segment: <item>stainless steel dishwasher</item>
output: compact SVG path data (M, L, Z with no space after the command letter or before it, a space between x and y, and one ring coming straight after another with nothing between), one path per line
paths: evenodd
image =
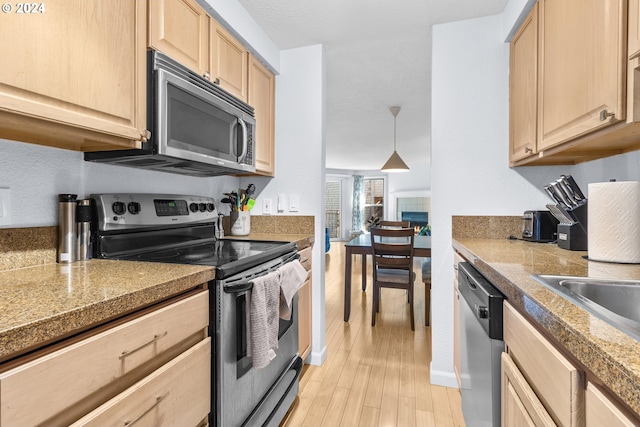
M500 412L500 386L500 355L504 351L503 330L503 304L504 296L469 263L461 262L458 269L458 284L459 292L462 297L459 313L460 328L461 382L462 408L465 422L468 427L487 426L497 427L501 425Z

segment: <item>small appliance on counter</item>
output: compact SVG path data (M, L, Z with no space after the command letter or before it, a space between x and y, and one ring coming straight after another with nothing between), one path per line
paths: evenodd
M523 240L535 242L554 242L557 238L557 227L559 223L558 219L552 215L550 211L538 210L534 211L530 210L524 212L522 219L522 236Z
M547 205L551 213L558 219L559 223L557 227L557 237L558 247L570 250L587 250L587 200L577 184L571 175L562 175L559 179L543 187L547 193L556 203Z

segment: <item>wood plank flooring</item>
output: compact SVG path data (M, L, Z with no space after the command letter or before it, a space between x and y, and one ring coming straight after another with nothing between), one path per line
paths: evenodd
M464 426L459 390L431 385L429 379L429 365L431 358L431 329L424 326L424 286L420 279L420 259L416 260L415 269L417 277L414 303L416 331L411 331L406 293L401 290L383 289L380 308L375 327L371 326L371 298L370 287L364 293L360 288L360 263L358 258L353 263L352 313L349 323L343 322L344 243L332 242L330 251L326 256L325 290L326 300L326 330L327 358L321 367L306 365L300 383L300 393L281 427L334 427L387 427ZM367 285L371 284L370 261Z

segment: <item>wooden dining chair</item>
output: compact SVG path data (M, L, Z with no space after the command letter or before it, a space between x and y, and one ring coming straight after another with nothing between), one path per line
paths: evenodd
M381 227L392 227L403 228L407 228L411 225L409 221L392 221L382 220L378 222L378 226Z
M383 287L407 290L408 295L408 302L410 306L411 330L415 330L414 320L413 293L415 275L413 268L414 228L371 228L371 238L373 265L373 283L372 326L375 326L377 312L379 312L380 298L380 292Z

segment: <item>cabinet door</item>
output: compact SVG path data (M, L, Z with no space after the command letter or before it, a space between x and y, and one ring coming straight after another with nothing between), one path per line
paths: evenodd
M507 353L503 353L501 357L501 375L502 377L501 410L502 426L555 427L556 425L551 417L511 358Z
M598 427L602 426L613 427L629 427L638 425L638 421L626 410L622 408L602 390L597 387L593 383L589 382L587 386L586 397L586 427Z
M99 427L111 425L125 426L129 425L154 427L187 426L197 426L206 417L210 410L211 372L211 339L207 338L168 363L73 424L72 427L91 426Z
M144 0L108 2L100 0L61 0L54 2L43 2L44 12L36 14L3 13L0 29L0 56L4 60L0 70L0 111L9 112L16 116L37 118L35 122L69 126L73 129L87 130L131 140L140 140L145 131L146 57L146 17ZM25 141L47 144L46 138L35 141L23 138L19 132L8 134L4 124L0 126L0 137L9 137ZM32 131L30 122L24 122L23 127L25 134ZM52 132L48 136L53 139L60 137ZM66 148L84 149L81 145Z
M149 0L149 46L160 51L201 75L208 75L209 69L209 15L193 0Z
M210 67L212 75L212 80L217 82L221 87L247 103L248 97L248 84L247 80L248 66L248 52L241 43L232 36L229 32L213 19L210 19L210 32L211 36L210 43Z
M629 0L628 9L628 54L630 59L640 55L640 0Z
M605 0L585 2L581 0L540 0L539 8L541 54L539 74L540 90L538 151L542 150L625 119L626 46L627 33L625 0Z
M579 370L567 359L528 321L509 304L505 301L503 313L504 340L510 357L515 362L546 409L559 424L566 427L572 427L581 426L584 421L584 372Z
M514 162L537 153L537 95L538 37L538 7L536 3L533 8L511 42L510 51L510 161Z
M249 104L254 107L256 119L256 150L255 154L256 166L256 173L268 176L274 176L275 170L275 76L254 57L250 54L249 79Z
M300 258L300 262L308 272L307 279L298 292L298 301L299 353L303 361L307 357L311 350L312 330L312 282L311 278L312 260L312 246L299 251Z

